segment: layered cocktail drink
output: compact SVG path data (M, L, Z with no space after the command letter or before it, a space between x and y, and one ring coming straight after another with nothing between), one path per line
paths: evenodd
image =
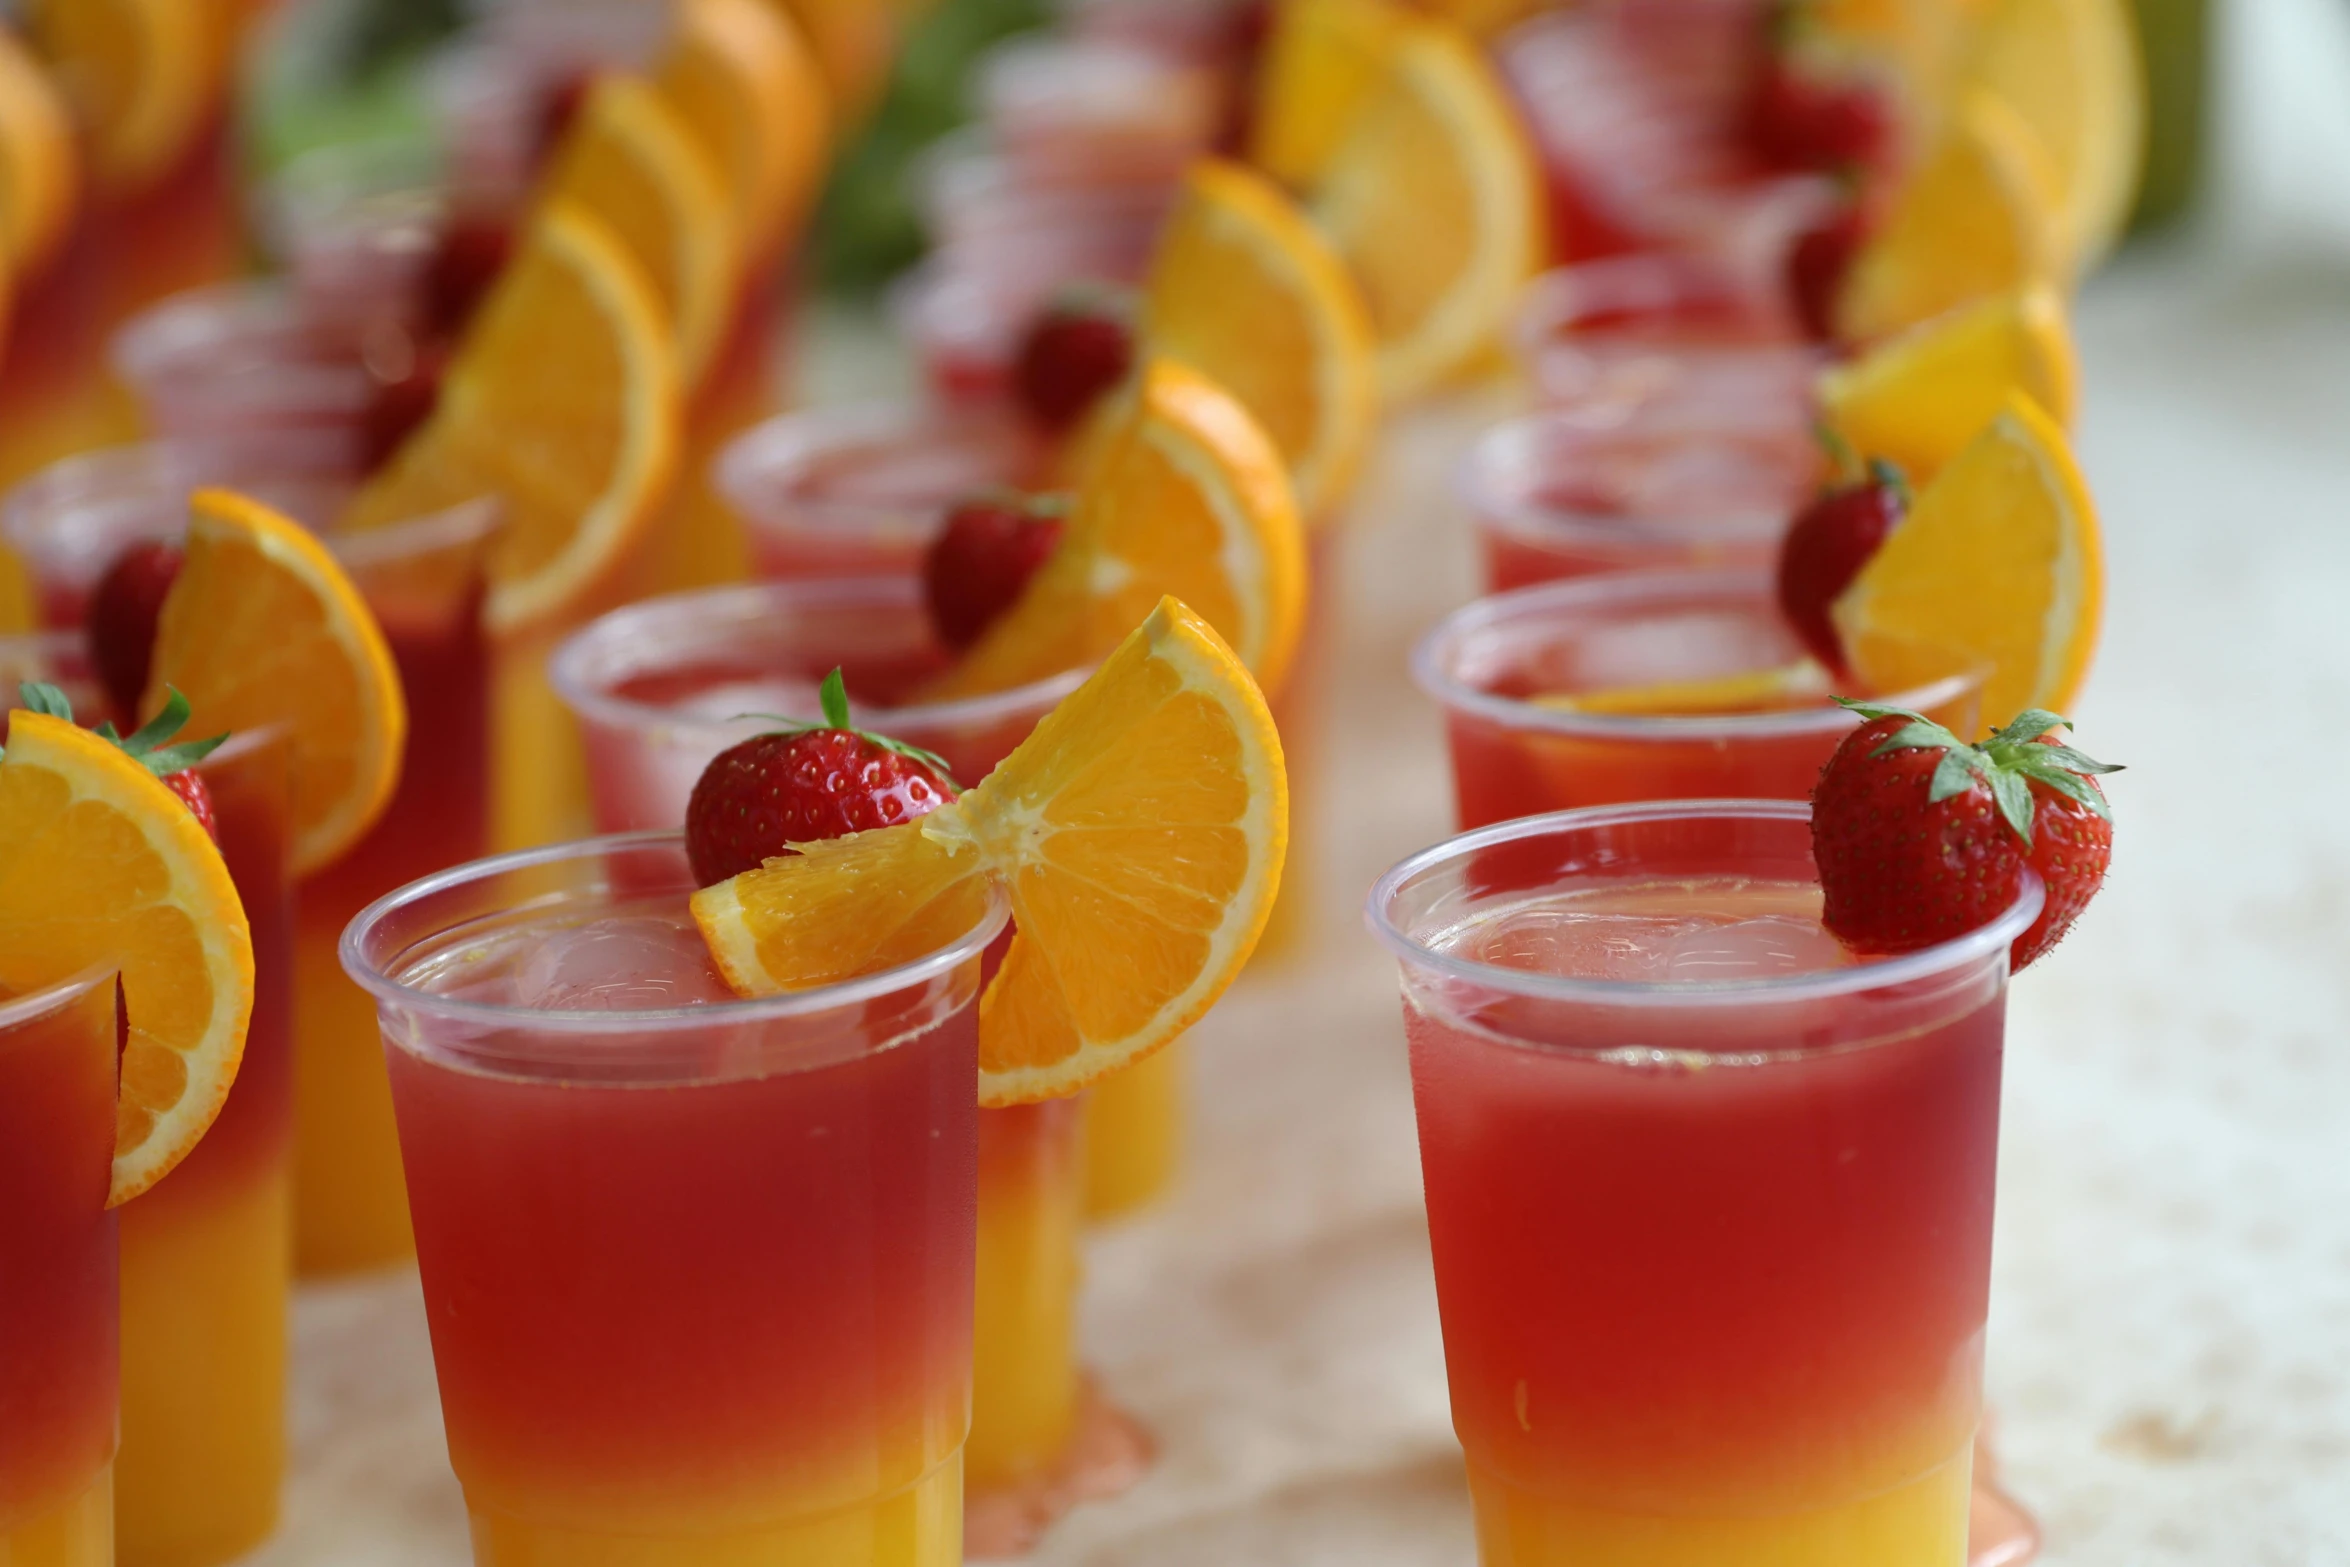
M112 1462L116 1445L118 1346L117 1220L107 1205L115 1145L118 1008L115 975L97 972L23 994L0 993L0 1234L0 1560L29 1567L109 1567L113 1559Z
M1970 1459L1980 1406L2008 948L2039 911L2038 882L1994 922L1950 943L1894 958L1858 961L1823 929L1805 804L1703 800L1561 813L1471 833L1401 864L1372 893L1372 930L1398 955L1455 1428L1467 1453L1481 1561L1489 1567L1703 1567L1775 1561L1827 1567L1960 1567L1967 1559Z
M1413 653L1414 678L1444 706L1459 822L1465 828L1571 807L1666 798L1806 798L1824 762L1858 720L1827 700L1834 677L1805 660L1801 644L1781 616L1767 572L1689 571L1583 576L1479 599L1438 624ZM1980 675L1957 673L1910 692L1868 693L1881 701L1922 710L1961 734L1974 734Z
M982 954L1006 918L1000 895L969 930L919 960L854 981L754 1002L735 999L714 970L685 903L695 884L676 833L594 840L467 865L402 890L365 911L346 933L345 961L377 1000L398 1112L451 1459L468 1497L476 1561L715 1567L797 1561L947 1567L961 1559L961 1450L968 1421L977 1132L975 1007Z
M301 880L293 942L293 1029L301 1086L296 1109L297 1255L305 1272L337 1272L399 1263L411 1249L395 1136L371 1004L343 973L335 953L340 929L368 901L431 870L479 856L487 846L489 652L481 626L484 551L498 519L494 504L483 502L362 535L328 538L389 642L413 715L400 783L386 814L345 858ZM41 615L51 627L79 627L94 585L125 547L185 531L188 493L199 486L224 483L323 529L338 515L353 482L346 469L300 439L163 443L91 454L45 471L9 496L3 508L8 539L31 564Z
M289 1299L293 1244L293 1141L291 759L283 732L265 730L236 736L196 766L209 792L221 854L247 917L254 959L254 1001L237 1081L205 1139L161 1181L120 1208L120 1444L113 1471L114 1535L126 1561L196 1564L228 1561L263 1541L275 1526L285 1462ZM0 690L13 698L21 682L42 681L64 692L85 725L105 720L109 710L78 630L0 638Z
M842 668L859 726L938 754L966 787L983 779L1084 676L1081 670L994 696L927 704L911 698L951 657L935 640L915 581L901 577L776 583L651 600L613 612L570 640L556 655L552 678L582 726L600 830L676 828L704 766L722 750L788 720L819 722L818 685L829 670ZM965 1476L974 1492L1015 1487L1053 1473L1067 1456L1083 1407L1074 1318L1086 1189L1084 1100L1066 1100L980 1112L978 1123L975 1385Z

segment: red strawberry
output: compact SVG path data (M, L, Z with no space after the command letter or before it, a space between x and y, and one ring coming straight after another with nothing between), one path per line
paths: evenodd
M1015 397L1030 418L1045 431L1058 434L1074 426L1099 398L1124 379L1133 361L1134 345L1128 310L1120 297L1100 288L1073 292L1050 308L1030 326L1021 344L1013 375Z
M1896 127L1891 103L1874 84L1861 81L1832 81L1798 68L1786 55L1774 52L1765 62L1748 110L1749 145L1769 165L1787 171L1864 174L1884 166L1890 159Z
M456 338L511 258L513 238L511 229L500 219L459 215L443 233L425 268L422 283L422 308L426 334L436 338Z
M368 367L372 383L370 400L362 412L359 431L361 472L373 473L388 461L434 410L450 356L445 345L427 341L406 343L402 352L369 357Z
M183 552L174 542L152 541L133 544L117 556L94 588L87 611L86 632L92 664L100 684L117 714L133 715L146 689L162 603L183 564Z
M1834 342L1836 305L1845 280L1867 237L1867 223L1858 201L1842 204L1835 212L1799 235L1790 247L1786 263L1786 280L1793 309L1802 328L1816 342Z
M2011 946L2011 969L2019 972L2057 943L2099 888L2111 857L2112 817L2095 776L2118 771L2052 739L2064 720L2046 712L2029 710L1982 744L1970 747L1940 725L1904 709L1838 699L1870 721L1845 739L1828 763L1813 791L1812 847L1824 894L1823 924L1846 945L1862 953L1898 953L1932 946L1988 924L2015 902L2026 866L2037 872L2046 890L2043 912Z
M545 89L532 144L532 162L541 165L556 151L576 121L596 83L597 73L592 70L578 70L556 81Z
M969 498L950 509L943 528L926 553L923 568L925 595L932 622L943 644L958 652L974 644L989 626L1017 602L1030 579L1052 553L1063 532L1066 503L1058 497L1029 496L1007 491Z
M158 715L126 738L118 734L112 721L101 723L95 731L155 774L169 790L183 802L217 846L218 828L212 800L203 778L191 770L227 740L226 734L199 741L175 741L190 715L190 704L178 690L167 687L167 702ZM43 682L24 682L19 685L19 699L24 708L72 723L75 719L71 700L60 688Z
M708 764L689 797L684 834L689 863L699 886L713 885L795 851L790 846L893 825L928 814L960 794L943 760L927 752L850 728L847 698L839 669L833 670L820 687L825 723L756 736L721 753Z
M1911 500L1908 485L1897 467L1880 460L1870 463L1865 477L1856 482L1824 488L1793 520L1779 550L1776 585L1778 604L1787 620L1815 658L1840 673L1848 666L1830 614L1831 606L1906 515Z

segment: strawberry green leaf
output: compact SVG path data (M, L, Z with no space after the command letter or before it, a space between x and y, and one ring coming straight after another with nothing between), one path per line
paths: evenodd
M46 716L73 722L73 710L70 698L58 687L47 682L27 681L19 684L19 699L25 709Z
M2033 834L2034 800L2027 780L2021 772L1993 769L1988 776L1993 795L2002 815L2027 846L2031 845Z
M851 729L851 716L842 668L836 665L821 682L819 693L820 706L827 726L836 729Z
M1983 774L1978 757L1974 756L1968 747L1946 752L1938 764L1930 782L1928 803L1937 803L1969 791ZM1881 747L1872 755L1882 755L1888 747Z

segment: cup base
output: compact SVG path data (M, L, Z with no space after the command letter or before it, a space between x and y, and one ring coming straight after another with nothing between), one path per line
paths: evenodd
M1088 1377L1081 1392L1075 1432L1061 1460L1049 1470L1019 1484L972 1492L965 1509L966 1557L974 1562L1025 1556L1052 1525L1078 1505L1118 1495L1137 1483L1156 1462L1156 1442L1141 1424L1103 1398Z
M1598 1504L1532 1492L1471 1464L1470 1473L1481 1567L1718 1567L1731 1562L1743 1567L1967 1567L1972 1453L1962 1453L1914 1481L1843 1505L1765 1516L1678 1516L1620 1511Z
M475 1567L956 1567L963 1559L963 1507L961 1454L914 1484L890 1495L817 1516L744 1528L674 1533L620 1532L547 1523L480 1506L469 1507Z

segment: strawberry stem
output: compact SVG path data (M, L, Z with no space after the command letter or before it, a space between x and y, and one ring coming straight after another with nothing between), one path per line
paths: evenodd
M1872 757L1912 749L1944 751L1929 783L1928 803L1937 803L1971 789L1978 780L1990 789L2004 819L2028 847L2032 842L2033 807L2029 783L2038 782L2082 805L2104 820L2111 821L2110 806L2087 778L2124 770L2119 766L2101 763L2068 745L2041 743L2041 737L2068 724L2062 717L2039 709L2028 709L1979 745L1968 745L1942 725L1913 710L1835 696L1834 701L1870 721L1899 717L1908 721L1871 751Z
M838 730L850 733L885 750L916 760L934 769L943 778L952 781L952 771L945 759L934 752L880 734L854 728L842 667L836 666L820 683L818 695L823 722L806 722L775 714L743 713L734 715L735 721L758 719L778 726L769 733L789 735L818 730Z
M167 777L197 765L228 740L228 733L201 740L171 743L190 718L191 706L183 694L167 684L167 701L159 713L127 738L120 736L111 721L102 722L94 732L138 761L157 777ZM75 721L71 700L61 688L47 682L29 681L19 684L19 699L25 709L70 723Z

